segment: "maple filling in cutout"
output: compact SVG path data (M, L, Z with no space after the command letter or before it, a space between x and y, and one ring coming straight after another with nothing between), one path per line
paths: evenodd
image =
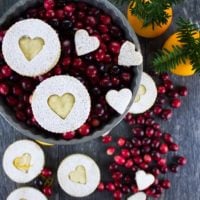
M24 37L20 38L19 43L20 48L25 57L28 61L30 61L36 57L42 50L44 45L45 45L45 43L43 39L39 37L33 38L33 39L28 36L22 36Z
M66 118L69 114L71 111L73 107L75 102L75 98L72 94L68 93L65 93L65 94L61 96L55 95L50 96L48 99L48 104L52 111L56 113L57 115L63 119L67 119Z

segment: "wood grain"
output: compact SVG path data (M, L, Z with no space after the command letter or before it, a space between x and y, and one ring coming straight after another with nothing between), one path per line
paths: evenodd
M172 76L173 80L179 85L186 85L189 89L189 96L185 99L181 108L175 112L172 120L166 123L162 123L162 130L172 133L176 140L181 146L180 153L186 156L189 162L187 166L174 176L170 175L167 176L172 180L172 188L164 194L161 200L200 200L200 122L199 124L200 114L199 106L200 98L199 86L200 84L200 77L197 75L192 77L184 78ZM100 139L98 139L87 143L75 146L55 146L50 148L44 147L47 158L47 165L54 167L55 171L61 160L72 153L84 153L94 158L101 168L103 180L107 180L109 175L106 169L106 167L109 161L105 159L103 153L104 149L100 143ZM145 60L145 67L147 70L150 66L150 62L153 52L161 46L165 40L175 29L175 24L173 23L169 30L161 37L154 39L148 40L140 38L140 40ZM194 22L198 22L200 18L200 0L189 0L191 1L186 1L175 8L174 15L175 20L180 16L189 18ZM16 140L24 138L20 133L15 130L6 122L0 117L0 160L2 160L2 156L7 146ZM9 193L15 189L17 185L7 178L0 165L0 200L5 200ZM112 200L112 195L106 192L102 193L96 192L90 196L85 198L80 198L83 200ZM71 200L76 200L64 194L57 184L56 185L54 192L53 200L62 200L66 199ZM128 128L123 122L111 132L114 135L128 134ZM0 0L0 14L2 14L17 0ZM126 5L122 6L116 5L125 13Z

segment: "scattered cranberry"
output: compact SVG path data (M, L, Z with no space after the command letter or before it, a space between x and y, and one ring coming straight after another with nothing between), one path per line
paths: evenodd
M168 180L165 180L161 181L161 187L165 189L169 189L171 186L171 182Z
M171 119L173 114L172 110L170 109L164 109L161 114L162 119L167 120Z
M187 164L187 159L185 157L179 156L181 157L177 157L177 163L181 166L183 166Z
M175 100L174 98L171 102L171 106L174 108L179 108L181 105L181 100L177 98Z
M105 187L104 183L102 182L100 182L97 189L100 191L104 191Z
M165 94L166 92L166 88L163 86L158 86L158 88L157 89L159 94Z
M48 197L52 195L52 188L50 187L44 187L42 190L43 193L47 196L48 196Z
M175 143L171 143L169 146L169 150L172 151L178 151L179 149L179 145Z
M3 76L6 77L6 78L11 76L12 75L12 71L10 67L6 65L4 65L3 67L2 65L1 71Z
M122 138L119 138L117 142L118 146L120 146L121 147L125 145L126 141L126 139L121 137Z
M102 138L102 142L105 144L107 144L111 142L112 140L112 136L111 135L107 135L103 137Z
M9 91L9 86L7 84L1 83L0 84L0 94L5 96L8 95Z
M118 155L114 157L115 162L119 165L124 165L126 161L122 156Z
M73 131L69 132L67 132L63 134L63 139L68 140L73 139L75 137L76 133Z
M179 90L179 95L183 96L187 96L188 94L188 89L185 87L180 87Z
M159 148L161 154L165 154L168 153L169 150L167 144L163 144L165 143L161 144L161 146Z
M53 172L49 169L48 168L44 168L41 173L41 175L45 177L49 177L52 176Z
M108 147L106 153L107 151L107 155L113 155L114 154L116 150L115 147Z

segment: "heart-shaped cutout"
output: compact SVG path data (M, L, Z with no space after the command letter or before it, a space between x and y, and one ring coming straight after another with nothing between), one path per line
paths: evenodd
M134 101L134 103L135 103L139 102L142 96L146 94L147 91L145 86L141 84L139 87L136 97Z
M89 36L88 32L85 30L82 29L78 30L75 34L75 44L77 55L80 56L85 55L94 51L98 49L100 45L100 42L98 38L94 36Z
M155 178L152 174L148 174L144 171L142 170L140 170L136 172L136 181L139 192L140 191L147 189L149 187L154 183L155 179Z
M128 66L126 67L135 66L142 64L143 60L143 58L141 54L141 53L135 50L135 44L131 43L133 42L127 41L122 45L122 46L120 50L120 53L118 59L118 64L122 66Z
M69 179L73 182L80 184L86 184L87 182L86 171L84 166L77 166L75 170L69 173Z
M128 105L129 104L132 97L132 93L131 90L127 89L123 89L119 91L114 90L110 90L106 95L106 100L109 105L119 113L122 114L124 113Z
M27 153L24 153L23 155L14 159L13 164L15 167L17 169L25 173L29 173L28 172L31 166L31 155Z
M129 197L127 200L146 200L146 194L142 192L139 192Z
M19 42L19 46L25 57L28 61L30 61L34 58L40 53L43 48L43 47L45 44L44 40L42 38L38 37L31 39L31 38L27 36L22 36L24 37L20 38Z
M63 96L53 95L48 98L48 104L52 111L56 113L60 118L64 119L68 116L71 111L73 107L75 102L75 98L72 94L68 93L65 93Z

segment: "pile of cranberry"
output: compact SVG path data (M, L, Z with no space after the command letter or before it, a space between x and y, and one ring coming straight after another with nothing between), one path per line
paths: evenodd
M10 24L11 25L17 21L29 18L38 18L50 24L57 32L61 41L62 53L60 60L53 70L44 75L33 78L24 77L17 74L8 66L7 66L1 52L0 55L0 98L2 98L10 109L12 109L14 114L18 120L26 124L30 127L34 127L38 129L37 133L42 133L44 137L49 137L57 139L63 139L70 140L74 138L79 138L90 135L92 133L97 129L101 129L104 125L114 118L117 114L107 103L105 99L105 94L111 89L131 88L131 84L133 76L133 72L130 68L118 66L118 55L122 44L126 39L123 32L113 21L111 17L102 10L82 2L71 2L67 0L44 0L44 3L27 10L17 19ZM62 135L49 133L41 128L36 121L33 115L29 100L34 90L39 83L50 76L68 74L77 78L86 86L90 94L92 102L92 111L86 123L76 131L65 133ZM90 34L99 38L101 46L98 50L85 56L78 57L75 51L74 42L74 38L75 32L79 29L86 29ZM6 27L4 31L0 31L0 47L6 30L10 27Z
M144 191L148 197L159 198L164 190L168 189L172 186L170 180L162 178L161 174L165 174L170 171L174 173L178 172L179 168L187 163L187 159L185 157L178 155L179 145L174 140L171 134L162 131L160 124L155 121L161 119L167 120L171 118L173 113L172 109L181 107L181 96L187 96L188 92L186 87L175 87L168 74L164 74L158 75L152 72L152 75L155 79L157 83L158 95L156 102L152 109L140 115L135 115L129 114L124 118L130 127L130 133L128 137L118 137L109 135L102 137L102 142L107 145L106 154L111 157L111 162L108 168L111 173L110 182L101 182L98 188L100 192L106 190L112 192L115 200L119 200L122 199L123 195L128 196L137 193L138 190L135 179L135 174L138 170L142 170L155 176L155 180L154 184ZM174 154L168 153L170 152L177 152Z

